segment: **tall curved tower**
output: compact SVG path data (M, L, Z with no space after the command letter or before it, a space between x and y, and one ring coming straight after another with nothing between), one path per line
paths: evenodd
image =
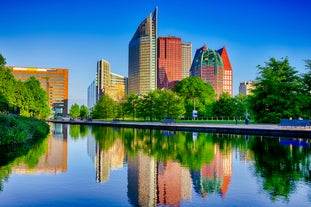
M157 51L157 15L159 9L155 8L154 12L149 14L140 24L138 27L129 44L128 82L128 93L145 94L157 88L157 84L156 80L157 74L157 57L156 59Z

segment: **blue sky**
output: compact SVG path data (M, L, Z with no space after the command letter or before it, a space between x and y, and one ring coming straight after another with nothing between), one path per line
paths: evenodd
M305 69L303 60L311 58L311 0L285 0L281 1L271 0L254 0L250 1L242 0L213 0L123 0L108 1L98 0L64 0L60 1L52 0L0 0L0 17L1 21L0 34L0 52L7 60L8 66L56 67L69 69L69 103L86 104L87 88L95 76L97 61L102 58L110 62L111 72L126 76L128 76L128 44L141 21L158 6L158 36L165 36L169 35L181 37L183 42L191 42L193 47L193 56L196 49L201 47L205 44L212 49L219 49L225 45L233 68L233 90L235 96L238 92L239 82L254 80L257 74L257 65L262 65L272 57L279 59L287 56L292 66L302 73Z

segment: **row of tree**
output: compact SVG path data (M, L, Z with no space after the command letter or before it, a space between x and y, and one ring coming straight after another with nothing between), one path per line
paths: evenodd
M12 73L9 69L5 67L6 62L4 57L0 53L0 112L7 112L7 106L14 106L18 107L20 111L20 115L31 117L35 117L40 119L44 119L50 115L50 109L48 105L48 96L46 91L41 88L40 82L33 77L24 82L15 79Z
M255 87L251 95L239 95L232 97L226 93L221 94L217 99L215 92L210 84L203 82L199 77L189 77L176 84L173 90L158 90L152 91L145 95L130 94L123 102L117 103L110 97L106 95L101 97L93 109L92 113L92 117L98 119L105 119L119 117L133 119L137 118L151 121L156 120L161 120L165 118L172 118L177 119L184 118L191 118L194 110L198 111L199 117L229 117L233 119L237 117L242 117L246 118L250 115L255 121L265 123L278 123L281 119L296 118L301 117L309 119L311 115L311 60L305 60L307 73L298 74L298 71L289 64L288 58L277 60L272 58L262 66L257 66L258 71L258 75L255 81Z

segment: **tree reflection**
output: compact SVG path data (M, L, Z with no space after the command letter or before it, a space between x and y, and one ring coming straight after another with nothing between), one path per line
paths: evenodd
M271 200L275 200L280 197L284 197L287 201L291 192L295 191L296 187L297 181L303 178L310 179L310 176L308 171L310 160L309 162L308 156L310 153L310 147L294 147L282 146L279 141L279 139L262 139L257 138L252 141L250 149L254 151L255 166L255 170L256 174L262 178L263 184L263 189L269 193Z
M12 171L12 168L15 166L23 163L24 164L30 169L35 168L38 163L41 156L46 152L48 143L47 142L48 138L43 138L45 139L40 139L36 142L32 143L16 145L0 145L0 158L1 156L0 163L0 191L4 190L3 189L2 181L7 181Z

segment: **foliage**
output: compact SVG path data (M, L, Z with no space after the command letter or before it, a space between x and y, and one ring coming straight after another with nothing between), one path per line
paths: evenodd
M48 105L48 97L46 91L43 90L40 85L40 82L33 77L30 77L27 81L23 82L15 80L14 76L9 69L5 67L5 59L0 54L0 95L1 105L0 111L4 111L3 106L8 106L18 108L20 109L20 114L24 116L30 117L32 116L41 119L47 118L50 113L50 109Z
M28 107L29 107L27 111L28 111L30 116L33 116L42 119L46 118L50 114L50 110L48 105L48 101L47 92L41 88L40 83L40 82L33 77L30 77L24 84L26 88Z
M87 115L88 117L89 112L88 108L84 105L83 104L80 108L80 115L81 119L86 119Z
M222 93L217 101L213 103L213 110L214 116L218 116L219 117L224 116L228 116L233 117L237 114L236 113L237 108L235 100L227 93Z
M0 54L0 67L3 66L7 65L6 64L6 61L4 57L3 58L2 54Z
M0 113L0 145L19 143L24 143L28 142L32 140L37 140L37 139L46 137L49 131L49 125L42 121L40 121L34 118L30 118L14 115L1 115Z
M301 78L302 86L302 91L304 95L302 98L303 109L301 110L305 113L305 117L310 118L311 116L311 109L310 105L311 101L311 59L307 59L309 60L305 60L305 64L307 72L303 74L302 74Z
M133 120L135 119L136 115L136 113L140 104L140 100L137 94L133 93L131 93L127 98L127 100L122 104L124 111L126 115L132 116Z
M280 119L292 117L296 117L301 116L301 98L299 88L300 84L298 75L296 70L292 67L291 67L287 58L279 61L273 58L272 57L268 63L267 61L265 66L258 66L259 75L256 79L255 88L252 92L254 93L249 98L249 105L254 115L255 119L260 122L269 123L279 123Z
M194 76L183 79L174 86L174 91L181 97L182 97L185 102L186 112L186 116L192 116L192 110L198 110L200 115L200 113L205 115L206 114L204 105L209 104L215 101L216 96L215 92L213 88L210 84L202 82L204 81L198 77Z
M156 120L161 120L165 118L172 118L176 119L181 117L180 116L185 113L183 102L181 98L179 97L173 92L169 90L163 90L157 89L159 90L152 91L145 95L141 98L141 104L139 108L139 113L141 117L148 118L152 121L154 117Z
M92 113L92 117L95 119L101 119L114 118L117 113L117 107L116 103L112 98L107 95L105 95L101 97L98 102L94 107Z
M76 103L74 103L71 107L69 111L70 115L71 118L76 119L80 114L80 108L78 104Z

